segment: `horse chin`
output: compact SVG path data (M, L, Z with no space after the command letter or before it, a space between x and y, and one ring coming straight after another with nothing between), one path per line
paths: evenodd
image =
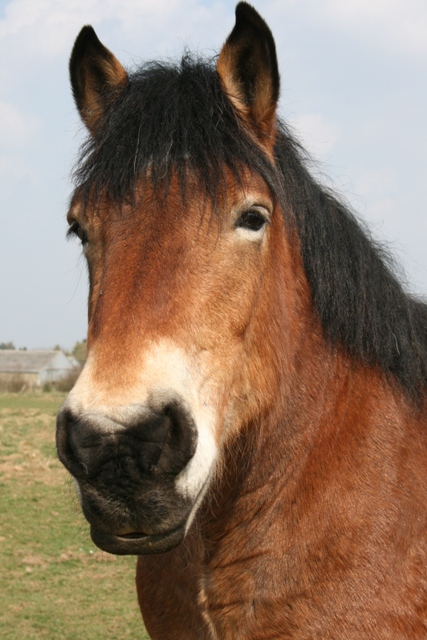
M186 531L186 523L184 522L176 528L168 532L160 534L146 534L139 532L132 532L117 534L107 533L91 525L91 536L94 543L102 550L115 555L144 555L164 553L173 549L181 544L184 539Z

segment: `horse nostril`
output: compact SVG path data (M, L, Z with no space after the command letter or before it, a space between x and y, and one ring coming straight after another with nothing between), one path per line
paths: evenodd
M195 425L191 417L178 401L153 410L141 407L139 418L131 421L125 426L104 415L96 414L75 414L68 408L64 407L57 416L57 448L59 458L66 468L78 479L93 479L100 473L115 477L129 478L136 482L143 476L152 476L161 474L176 475L182 470L194 454L197 440Z
M168 473L177 475L186 465L194 454L196 449L197 441L197 431L192 417L178 400L163 407L163 414L169 425L160 458L156 466L155 471Z
M75 435L79 433L80 424L78 418L71 410L65 408L60 410L57 418L56 439L57 450L59 459L70 472L76 477L87 475L87 467L81 453L81 449Z

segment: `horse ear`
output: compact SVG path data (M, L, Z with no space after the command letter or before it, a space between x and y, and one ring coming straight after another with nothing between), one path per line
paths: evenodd
M102 44L91 26L85 26L76 39L71 56L69 66L71 84L74 98L82 119L92 134L95 132L108 104L118 91L123 89L128 79L126 71L113 54Z
M240 2L236 8L236 24L221 50L217 63L217 71L222 81L226 91L234 105L252 127L261 139L271 136L274 130L276 106L279 96L280 82L275 45L271 31L265 22L253 7L245 2Z

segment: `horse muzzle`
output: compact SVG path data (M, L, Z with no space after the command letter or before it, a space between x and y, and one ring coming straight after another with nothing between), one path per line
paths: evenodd
M91 527L91 535L95 544L105 551L117 554L144 554L165 552L179 545L183 539L196 496L187 495L180 490L177 480L194 455L197 445L197 429L190 413L178 399L158 407L134 406L123 412L119 420L103 413L79 411L65 403L59 413L57 420L57 447L59 459L78 482L82 510Z

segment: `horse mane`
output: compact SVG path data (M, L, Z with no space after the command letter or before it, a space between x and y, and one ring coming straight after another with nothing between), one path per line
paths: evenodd
M427 384L427 306L406 293L395 274L393 263L383 248L371 238L347 206L311 176L302 150L285 125L279 120L275 150L276 166L272 164L248 132L224 92L212 61L205 61L186 53L178 64L148 63L130 75L127 87L111 104L98 130L85 142L75 173L77 189L86 201L102 193L118 205L130 199L141 176L148 176L158 191L166 194L173 175L177 176L184 196L189 175L196 176L207 197L216 205L226 186L226 170L231 171L237 181L243 182L243 168L259 173L280 203L290 224L295 222L300 238L303 262L311 291L314 310L321 322L325 336L332 345L339 346L363 363L376 366L386 374L394 376L409 394L416 397Z
M383 371L396 377L410 395L416 396L427 383L427 305L405 292L396 275L394 262L385 249L375 241L349 208L334 194L311 177L298 144L282 125L276 145L276 158L284 181L287 198L294 214L299 234L303 261L310 288L314 308L321 322L325 335L332 344L342 346L354 357L369 365L377 366Z

